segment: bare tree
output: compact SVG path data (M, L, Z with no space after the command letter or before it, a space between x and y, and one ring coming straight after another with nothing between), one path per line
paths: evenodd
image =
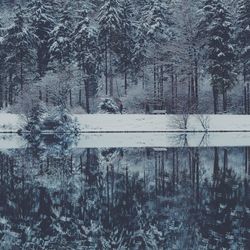
M200 122L202 126L206 133L208 132L210 125L210 119L209 115L203 114L199 114L198 113L197 118Z

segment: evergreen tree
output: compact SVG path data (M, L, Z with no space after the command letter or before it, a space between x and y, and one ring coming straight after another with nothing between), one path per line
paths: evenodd
M59 17L59 21L52 31L51 30L50 37L51 37L49 42L51 45L50 44L50 49L51 59L57 61L60 67L62 67L71 62L71 55L72 51L71 40L71 35L73 27L73 22L69 6L66 4L67 5L63 6Z
M0 17L0 63L1 61L0 66L0 109L3 108L4 102L4 74L5 70L4 63L3 63L5 59L6 54L5 54L4 50L3 41L3 37L4 35L2 31L1 33L2 26L2 22Z
M203 9L205 11L204 16L207 17L206 22L208 26L204 31L206 31L206 50L208 61L208 71L211 77L211 84L213 89L214 107L214 112L217 113L218 111L218 95L221 93L223 96L223 111L225 112L227 109L227 91L233 87L234 81L234 76L233 72L234 66L234 51L232 43L232 28L229 14L222 4L220 0L215 1L205 1L205 5Z
M249 87L250 83L250 1L248 0L242 0L240 1L239 2L238 15L238 19L237 21L238 25L237 40L239 55L240 62L242 65L242 69L244 85L245 103L245 113L246 113L250 114L250 92Z
M190 112L197 111L198 107L198 103L199 75L200 71L199 68L201 64L200 55L200 46L201 40L197 33L198 33L198 13L199 0L180 0L180 5L178 9L175 13L176 24L175 24L177 32L176 31L174 39L176 48L178 49L179 55L175 56L172 50L169 54L173 56L171 61L175 64L176 71L180 74L179 78L183 79L188 88L187 95L187 100L184 105L187 106L187 110Z
M147 50L148 54L148 58L150 58L153 63L153 72L154 92L153 90L154 96L154 105L156 109L161 96L162 99L163 91L163 75L162 60L163 54L162 47L168 40L170 35L169 28L171 24L170 18L169 17L170 15L167 4L161 0L149 0L145 5L142 11L142 17L141 22L142 28L142 34L144 34L144 39L147 40L149 47ZM161 66L161 74L159 77L158 72Z
M133 56L131 60L133 67L133 68L135 72L139 72L143 67L147 58L147 47L148 45L144 38L144 37L140 31L138 30L137 30L134 41L135 44L134 45Z
M105 66L105 90L106 96L108 93L108 76L110 80L109 92L112 97L113 94L113 71L112 67L113 67L112 62L114 59L113 55L117 48L120 40L121 20L121 16L122 16L121 12L120 7L117 0L105 0L103 5L100 9L99 18L99 43L101 47L104 54ZM108 62L109 58L109 63Z
M37 70L39 75L42 76L45 74L50 59L50 55L49 51L50 47L49 43L50 37L51 32L54 26L54 21L51 14L52 10L52 7L44 1L40 0L33 0L27 5L27 10L29 14L29 19L31 23L31 26L34 31L34 33L37 37L38 41L37 42Z
M34 34L27 28L25 24L24 13L20 6L19 6L16 11L13 24L11 27L7 28L3 43L4 49L7 55L5 59L5 64L6 70L8 74L9 80L9 100L11 104L13 100L13 95L14 87L18 87L22 92L26 81L27 71L31 69L31 67L34 63L34 56L32 46L33 48L35 38ZM20 86L20 89L17 85L17 82Z
M203 38L203 45L205 45L206 44L209 37L208 35L207 37L207 31L209 27L213 20L214 16L214 7L216 4L217 0L203 0L201 5L200 12L199 10L200 17L198 31L198 36L201 38Z
M133 7L130 1L131 0L123 0L121 4L121 37L119 46L118 50L119 58L119 67L121 71L124 75L124 85L125 95L127 94L128 82L128 73L130 69L131 71L132 65L132 60L133 56L134 44L133 33L134 29L132 21L133 15Z
M163 4L162 0L158 0L154 1L155 0L150 0L145 6L143 10L142 18L145 31L146 35L150 39L154 41L160 43L161 39L165 39L166 32L168 28L168 19L167 14L168 12L165 5Z
M85 10L79 12L79 20L73 33L73 43L75 54L76 59L79 68L82 73L84 81L86 101L86 109L87 113L90 113L89 97L95 95L97 88L97 76L98 72L97 71L98 67L99 55L99 51L97 45L97 32L90 24L87 11Z

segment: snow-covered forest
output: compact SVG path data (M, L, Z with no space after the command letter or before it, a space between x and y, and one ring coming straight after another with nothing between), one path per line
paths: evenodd
M165 110L169 113L231 113L250 114L250 93L249 89L250 79L250 0L242 0L106 0L0 0L0 108L6 111L16 113L26 113L38 104L48 107L59 106L66 108L73 113L99 113L101 108L105 104L111 113L119 112L121 104L125 113L143 113L155 110Z
M147 250L167 249L186 250L219 249L242 250L249 249L250 239L250 0L0 0L0 250L92 249Z

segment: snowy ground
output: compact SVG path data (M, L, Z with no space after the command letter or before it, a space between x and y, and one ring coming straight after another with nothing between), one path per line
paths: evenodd
M21 117L21 116L14 114L4 113L0 113L0 133L6 133L17 132L21 127L24 121Z
M79 122L80 126L82 132L180 132L185 130L180 128L180 124L183 123L183 115L106 115L96 114L94 115L75 115ZM214 132L233 131L250 131L250 116L246 115L207 115L206 118L208 122L208 131ZM190 115L188 118L188 122L187 131L205 131L202 125L198 115Z
M198 115L190 115L188 118L187 130L182 129L183 117L182 115L122 115L97 114L89 115L84 114L80 115L73 115L79 121L81 132L184 132L182 131L190 132L205 131ZM207 130L210 132L234 132L238 131L241 132L246 131L250 132L250 115L207 115L203 116L203 120L206 120L207 125ZM19 116L14 114L0 113L0 132L4 133L13 132L17 132L18 129L21 128L24 121Z

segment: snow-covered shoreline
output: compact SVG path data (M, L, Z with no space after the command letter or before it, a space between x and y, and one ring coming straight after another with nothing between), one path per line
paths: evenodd
M157 132L210 132L250 132L250 115L203 115L202 117L198 115L189 115L188 118L181 115L160 115L126 114L122 115L100 114L75 114L74 117L79 122L80 132L84 133L113 132L146 132L150 133ZM0 133L15 133L22 127L23 121L18 114L0 113ZM187 129L183 129L182 125L184 119L187 119ZM202 119L206 121L206 129L202 124Z

